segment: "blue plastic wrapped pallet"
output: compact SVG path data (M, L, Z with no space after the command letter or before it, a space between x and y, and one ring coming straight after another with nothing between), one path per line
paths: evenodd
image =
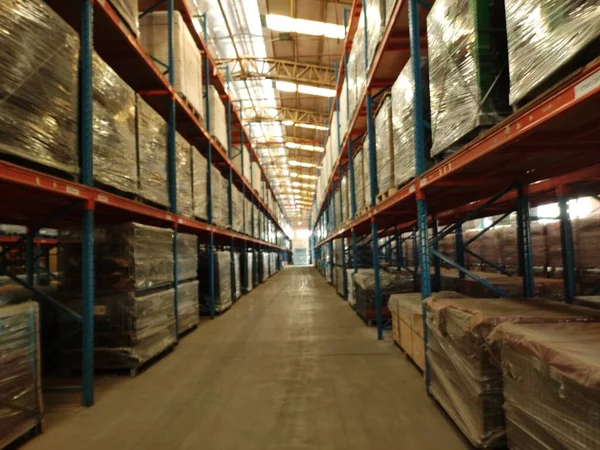
M126 193L137 194L138 190L138 176L136 162L136 106L135 93L131 87L117 75L115 71L94 52L93 61L93 149L94 181L101 187L109 187Z
M392 125L393 135L392 139L394 156L393 171L394 185L398 186L406 183L416 176L416 168L414 134L414 104L415 86L410 58L392 87ZM421 64L423 112L423 122L430 123L429 84L427 59L423 56ZM430 131L423 127L425 135L425 154L428 161L431 144Z
M79 173L77 134L78 97L78 68L79 40L77 35L53 10L42 1L36 0L0 1L0 64L3 69L0 92L0 154L18 158L74 176Z
M4 448L41 424L43 415L40 371L39 314L37 302L26 302L20 304L0 307L0 371L0 448Z
M600 20L600 2L594 0L505 0L510 74L510 104L517 104L538 94L586 63L599 56Z
M169 206L167 174L167 124L161 116L139 96L137 96L138 164L139 188L139 195L144 199L165 207Z
M455 150L486 128L495 125L511 112L508 103L509 81L504 0L441 0L435 2L427 17L427 29L431 109L431 122L433 142L431 154L435 156L447 150Z

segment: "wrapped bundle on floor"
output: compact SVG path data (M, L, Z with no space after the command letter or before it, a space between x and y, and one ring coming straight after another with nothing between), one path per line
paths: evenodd
M219 313L224 311L232 305L230 254L228 251L220 251L214 253L214 304L215 312ZM203 252L199 254L198 266L199 264L199 280L201 289L200 294L200 309L201 313L206 314L210 312L210 285L209 256L209 252Z
M93 61L93 151L94 181L103 187L107 186L127 193L138 194L138 178L136 162L136 136L135 123L136 104L134 91L94 52Z
M204 107L202 82L203 68L200 52L180 12L174 10L172 32L173 54L175 69L174 78L174 88L183 95L200 116L204 118ZM168 31L168 13L164 11L156 11L144 15L140 20L140 41L142 45L153 59L157 62L162 73L169 60Z
M431 151L432 157L448 150L454 150L475 136L484 127L490 127L501 121L504 116L510 113L508 102L509 79L508 74L505 14L503 0L443 0L435 3L427 18L427 29L433 147Z
M137 152L138 158L139 195L145 199L165 207L169 206L167 172L167 124L163 118L139 96L137 96L137 112L138 148Z
M253 271L254 253L252 252L247 252L244 254L242 254L242 269L245 274L245 293L249 292L253 289L254 285L253 275Z
M168 285L173 282L173 230L132 223L127 223L95 229L94 240L95 291L139 290ZM63 288L71 292L79 292L81 288L81 236L79 231L65 231L59 236L60 252L60 269L63 276Z
M196 148L192 147L192 168L193 190L193 211L196 218L207 220L208 219L207 210L207 162L203 155Z
M0 90L0 153L28 160L34 163L72 175L79 174L77 129L78 111L78 68L79 40L77 34L43 1L23 0L18 2L0 2L0 23L3 31L0 35L0 65L4 68Z
M405 294L395 294L389 297L388 305L392 318L392 329L393 337L395 341L421 370L425 370L425 354L423 326L422 293L407 293Z
M505 448L504 416L502 407L503 399L502 376L501 370L495 364L486 341L493 328L502 323L548 323L596 321L600 320L600 313L594 310L541 299L511 299L471 298L454 294L427 298L428 354L431 378L431 393L460 428L474 446L481 448Z
M598 427L600 412L600 361L598 355L598 343L600 339L600 323L572 323L524 325L507 323L499 326L488 337L502 346L500 351L504 388L504 406L508 447L517 450L542 449L600 449L600 431Z
M177 134L176 137L177 176L176 184L177 192L177 210L178 214L188 217L193 217L193 211L192 160L192 147L181 135Z
M41 362L39 335L39 315L37 302L26 302L17 305L5 306L0 307L0 370L0 448L4 448L42 423L43 411L40 368Z
M139 35L138 20L139 11L138 6L138 0L110 0L110 2L115 9L119 14L123 20L129 27L132 32L137 36Z
M261 275L260 282L265 282L269 276L269 257L267 252L263 252L261 253L262 263L262 270Z
M183 233L177 233L177 246L178 276L178 280L181 281L196 278L198 270L198 237L195 235Z
M356 302L355 309L364 320L369 321L374 320L376 316L375 295L375 280L373 270L371 269L353 275L353 280ZM414 280L412 276L405 273L396 273L380 270L380 292L382 315L383 318L390 318L390 312L387 305L389 297L393 294L414 292Z
M376 152L377 177L378 191L380 195L385 194L389 188L395 186L394 175L394 151L392 111L392 96L387 96L383 101L376 115L375 120Z
M505 0L510 76L510 104L517 104L534 97L576 69L582 67L598 56L598 49L600 33L600 4L595 0L564 1L548 0Z
M393 183L397 186L405 184L416 176L416 167L414 133L414 103L415 89L411 58L407 63L396 80L392 87L392 136L394 164ZM429 83L427 57L422 57L421 62L422 88L421 97L423 101L423 119L425 123L430 123L429 89ZM428 160L431 143L430 131L424 127L425 147L425 156Z
M137 369L176 343L174 299L174 289L167 289L149 294L137 293L132 291L96 296L95 301L94 328L94 367L98 369ZM64 363L69 367L81 367L81 337L70 340L64 355ZM76 312L81 310L81 299L71 298L65 304Z
M199 323L199 282L196 280L179 283L178 286L178 330L180 334L193 327Z

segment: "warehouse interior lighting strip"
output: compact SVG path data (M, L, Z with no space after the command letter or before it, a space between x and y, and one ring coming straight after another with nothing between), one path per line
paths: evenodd
M315 36L322 36L334 39L344 39L346 33L343 25L303 19L299 19L287 16L272 14L266 14L265 19L266 27L272 31L292 33L303 34Z
M313 86L284 81L275 81L275 88L282 92L296 93L297 92L302 94L326 97L330 98L335 97L336 93L335 89L324 88L320 87Z
M324 151L324 147L309 145L311 144L302 144L294 142L287 142L286 141L285 146L290 149L298 149L302 150L318 152L322 152Z

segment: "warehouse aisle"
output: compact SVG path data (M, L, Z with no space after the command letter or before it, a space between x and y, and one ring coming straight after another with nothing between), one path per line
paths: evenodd
M452 450L468 448L437 406L426 396L423 384L414 366L405 360L389 339L377 343L373 329L368 329L314 269L290 267L284 270L248 295L223 316L203 324L183 340L175 351L135 379L121 378L100 389L95 407L80 410L69 418L58 421L57 415L49 414L47 432L26 445L25 449L195 449L235 450L300 449L426 449Z

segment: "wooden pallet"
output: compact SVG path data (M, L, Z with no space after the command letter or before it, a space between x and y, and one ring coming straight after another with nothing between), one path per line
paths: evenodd
M391 187L386 191L377 195L376 203L378 204L382 202L393 195L398 191L398 187L393 186L395 187Z
M178 93L180 97L186 105L192 112L195 117L200 121L203 127L205 127L204 119L200 114L190 102L184 93L180 92L178 92Z

